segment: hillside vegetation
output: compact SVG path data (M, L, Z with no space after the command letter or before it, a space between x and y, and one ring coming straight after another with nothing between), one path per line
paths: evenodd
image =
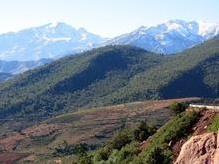
M131 77L132 77L138 72L145 71L161 63L163 60L162 56L149 53L139 49L126 46L122 47L118 46L119 47L105 47L90 51L80 55L65 58L48 65L32 71L27 72L0 86L0 109L1 117L5 118L15 114L22 115L38 114L39 117L57 113L66 110L76 110L80 107L101 106L104 104L111 103L107 99L111 93L126 85Z
M10 123L6 126L3 124L0 125L0 152L11 154L11 158L22 156L34 156L34 160L43 160L50 159L52 160L60 157L67 158L66 156L73 156L78 155L78 148L82 146L89 150L92 150L97 148L105 143L116 134L123 129L136 127L141 122L146 122L148 126L142 125L135 131L134 135L137 140L141 141L148 137L148 135L154 132L153 128L148 131L141 131L153 125L155 129L160 127L173 117L175 116L175 112L170 107L175 102L189 102L200 101L199 99L193 98L187 99L156 100L123 104L113 106L101 107L77 111L78 112L71 112L54 117L44 121L39 124L26 128L18 127L18 123L16 120L14 124ZM0 156L0 163L7 158L5 158ZM28 122L24 123L28 125Z
M1 85L0 86L0 117L4 118L28 116L29 119L38 118L43 118L67 111L74 111L83 108L108 105L148 99L160 99L180 97L218 97L219 79L219 40L214 39L200 45L175 56L165 56L153 54L140 49L127 46L110 46L96 49L74 56L64 58L53 63L23 74Z
M92 163L126 163L149 164L169 164L173 160L173 156L172 151L170 145L168 145L170 141L177 140L189 134L189 130L198 119L198 112L185 112L178 115L168 122L153 135L153 132L148 135L152 137L147 141L148 143L144 149L140 148L140 142L133 137L132 138L133 132L131 131L122 131L117 135L109 142L104 146L95 152L91 159ZM142 129L142 132L148 131L149 129L147 126L146 129ZM121 143L121 146L117 147L117 143ZM115 147L114 142L117 142L116 146Z

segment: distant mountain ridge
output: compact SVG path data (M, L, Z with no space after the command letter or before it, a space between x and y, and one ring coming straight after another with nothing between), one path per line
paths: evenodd
M110 40L108 40L99 36L88 32L82 28L76 29L65 23L51 23L39 27L35 27L16 32L8 33L0 35L0 73L18 74L37 67L49 62L50 60L54 60L68 55L72 55L98 47L101 47L105 45L129 45L138 47L155 53L166 54L170 54L179 52L194 46L214 37L217 38L219 33L219 25L202 22L188 22L181 20L171 20L167 22L156 26L146 27L143 26L131 33L122 35Z
M155 53L167 54L171 54L180 52L186 49L190 48L203 42L214 37L219 34L219 24L208 23L204 22L199 22L193 21L189 22L181 20L170 20L170 21L154 26L147 27L143 26L134 31L130 33L119 36L111 40L106 43L108 45L129 45L136 46Z
M106 40L99 36L88 32L84 28L76 29L69 25L64 23L51 23L39 27L35 27L27 29L17 32L13 32L0 35L0 60L13 61L17 60L18 61L36 61L42 59L56 59L67 55L76 53L84 51L92 48L100 44Z
M107 45L132 45L155 53L168 54L176 53L192 47L214 37L219 34L219 24L208 23L204 22L197 22L195 21L189 22L181 20L170 20L170 21L154 26L147 27L143 26L132 32L111 39L107 39L87 31L83 28L76 29L69 24L57 22L48 24L19 31L20 32L13 32L0 35L0 60L13 61L37 61L41 59L56 59L71 54L79 53L90 49Z
M11 78L13 76L11 74L7 73L1 73L0 71L0 82L6 81L7 80Z
M42 60L34 61L1 61L0 59L0 74L1 72L4 73L8 73L12 75L13 75L17 74L22 73L28 70L33 69L42 65L52 62L52 60L50 59L40 59Z

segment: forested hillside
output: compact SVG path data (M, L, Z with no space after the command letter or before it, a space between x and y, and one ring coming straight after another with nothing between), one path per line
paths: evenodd
M165 60L161 56L149 53L143 50L135 48L123 46L112 47L110 46L89 51L80 55L65 58L48 65L32 71L27 72L0 86L0 99L1 117L6 117L17 114L20 115L27 115L36 113L41 116L45 116L65 110L75 110L79 107L90 106L94 106L106 104L106 99L103 97L107 97L112 93L118 89L128 84L129 79L139 72L145 71L159 64Z
M109 46L92 50L75 56L67 57L35 70L27 72L1 85L0 86L0 111L1 117L6 118L18 116L28 116L33 115L38 118L45 117L67 111L72 111L88 107L97 106L101 106L148 99L155 99L198 96L201 97L218 97L219 79L219 41L215 39L204 43L196 47L174 56L165 56L153 54L140 49L127 46Z

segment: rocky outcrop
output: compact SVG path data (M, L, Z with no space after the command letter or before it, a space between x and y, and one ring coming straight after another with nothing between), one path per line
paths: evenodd
M175 163L176 164L219 164L219 132L218 134L214 133L207 133L200 135L191 137L182 147L181 151Z

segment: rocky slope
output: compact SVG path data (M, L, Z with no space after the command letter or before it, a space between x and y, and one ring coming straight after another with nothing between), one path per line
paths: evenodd
M204 133L204 134L196 136L191 137L182 147L181 151L177 160L175 163L176 164L201 164L205 163L210 164L217 164L219 161L219 144L218 146L219 140L219 133Z

